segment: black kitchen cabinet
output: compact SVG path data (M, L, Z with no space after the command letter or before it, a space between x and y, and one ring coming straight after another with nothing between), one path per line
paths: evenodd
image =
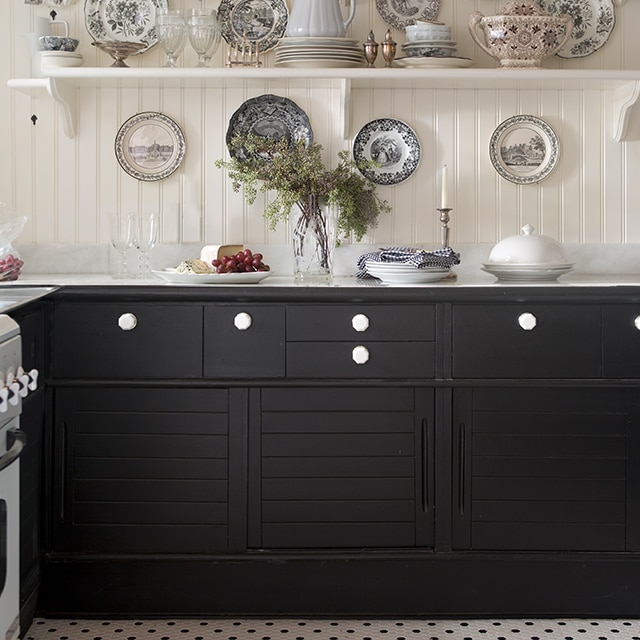
M627 532L627 497L632 491L629 474L629 431L632 427L626 389L536 388L475 388L456 391L453 428L454 474L453 544L455 549L529 551L624 551L637 545L637 537L631 529Z
M223 389L117 388L66 388L56 390L56 415L54 431L53 551L118 553L201 553L224 552L228 549L229 501L229 454L228 391Z
M249 490L249 547L273 549L427 548L433 545L433 451L434 425L433 390L406 388L277 388L255 389L251 394L251 416L255 416L249 435L250 477Z

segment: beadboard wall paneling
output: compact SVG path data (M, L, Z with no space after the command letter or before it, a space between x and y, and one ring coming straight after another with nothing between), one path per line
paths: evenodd
M541 232L567 243L640 243L640 117L634 116L631 139L621 143L613 141L613 97L596 91L470 90L412 89L357 89L351 93L352 114L345 140L341 135L339 90L283 81L269 83L265 92L289 97L309 114L316 140L322 144L330 163L341 149L349 149L358 130L373 118L395 117L415 129L422 144L422 159L414 175L399 185L379 187L380 194L390 202L394 211L362 240L372 244L431 244L440 242L439 207L441 166L449 165L452 207L451 243L493 243L531 223ZM77 92L79 111L77 138L70 140L62 132L60 115L52 101L34 99L6 87L7 78L30 77L31 67L26 42L20 35L32 30L34 17L47 15L49 8L10 0L0 26L0 37L7 46L0 60L0 199L30 216L20 240L20 244L105 244L109 242L108 213L114 210L160 211L162 243L243 242L247 244L281 244L288 241L288 228L269 229L262 216L266 196L261 194L253 205L247 205L214 162L226 155L225 136L230 117L243 102L264 92L240 88L139 89L83 88ZM121 170L114 156L114 139L119 128L131 115L147 110L164 112L183 127L188 149L181 169L162 182L142 183ZM492 167L488 150L493 131L505 118L526 113L545 119L559 135L562 156L555 171L538 185L517 186L501 178ZM636 25L640 23L640 3L630 0L616 11L617 24L606 45L593 55L578 59L549 58L543 65L554 68L640 68L640 46ZM504 3L492 0L442 0L439 18L453 27L460 55L476 58L478 67L495 67L494 61L475 46L466 30L470 12L496 13ZM84 24L83 0L58 12L81 40L80 50L87 66L107 66L111 59L91 46ZM371 29L380 43L388 27L378 15L374 0L358 0L356 17L347 34L363 41ZM133 66L161 66L165 58L159 46L128 61ZM171 7L217 6L216 0L170 0ZM194 66L196 55L188 46L180 61L183 66ZM223 66L226 52L224 42L212 63ZM400 45L405 34L392 28L392 36ZM272 51L265 62L273 64Z

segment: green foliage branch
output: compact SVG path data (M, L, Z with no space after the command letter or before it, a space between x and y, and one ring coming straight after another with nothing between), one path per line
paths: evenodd
M368 228L376 228L380 214L389 213L391 209L387 201L381 200L376 192L376 185L363 175L360 170L377 165L373 162L357 164L347 151L338 152L338 165L333 170L326 167L322 158L323 146L317 143L307 144L303 139L291 145L285 137L278 140L252 135L234 137L230 143L231 161L217 160L216 167L227 169L234 191L238 192L243 189L245 199L250 205L254 202L259 192L274 192L265 209L264 216L273 230L279 222L287 221L293 206L298 205L303 215L310 215L310 203L322 199L338 207L338 241L352 234L357 241L361 240Z

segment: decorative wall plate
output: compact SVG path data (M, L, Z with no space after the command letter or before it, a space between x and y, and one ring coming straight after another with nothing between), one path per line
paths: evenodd
M387 24L399 29L403 29L408 25L414 24L418 21L436 21L440 5L440 0L376 0L376 6L379 14Z
M260 52L268 51L276 45L285 32L288 20L288 9L284 0L221 0L218 11L218 17L222 36L228 44L242 46L245 37L249 43L258 43Z
M528 115L520 115L507 119L496 128L490 140L490 157L496 171L504 178L516 184L528 184L538 182L550 174L556 165L559 157L559 143L556 133L546 122L536 117Z
M160 9L167 9L169 0L85 0L84 9L86 29L95 41L117 41L139 43L143 43L147 46L140 52L147 50L159 42L156 28L156 12Z
M570 40L556 55L564 58L583 57L592 54L606 43L615 25L615 14L612 0L541 0L541 5L551 15L558 16L564 14L570 15L575 20Z
M278 140L286 137L291 145L303 140L309 145L313 142L313 134L308 116L296 103L287 98L270 94L265 94L245 101L232 116L226 134L226 142L232 156L243 158L243 151L231 150L231 142L234 137L251 135Z
M136 115L127 120L118 131L115 142L115 152L119 163L124 170L132 176L143 181L155 181L164 179L177 170L183 160L186 148L184 136L178 124L166 115L155 112L144 112Z
M419 163L421 155L421 146L416 134L407 124L398 120L389 118L382 118L370 122L361 129L354 140L353 155L356 162L376 162L381 166L361 169L362 174L374 183L389 185L397 184L409 178L416 169Z

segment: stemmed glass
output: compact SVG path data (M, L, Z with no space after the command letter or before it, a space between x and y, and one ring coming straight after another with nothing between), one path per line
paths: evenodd
M177 67L177 58L182 52L186 43L186 23L182 11L178 9L166 9L158 11L157 18L157 24L158 36L162 44L166 54L167 60L165 67Z
M115 277L122 278L126 277L127 273L126 256L127 250L133 246L134 238L134 229L133 218L134 214L116 212L109 214L110 222L110 230L111 244L116 251L118 256Z
M149 262L149 252L154 247L157 242L158 236L158 213L139 213L134 215L134 220L133 243L140 253L139 260L138 277L145 277L150 273Z
M201 9L191 9L189 15L187 23L187 30L190 43L194 50L198 55L198 60L197 67L208 67L212 56L217 50L220 44L221 36L216 11L212 9Z

